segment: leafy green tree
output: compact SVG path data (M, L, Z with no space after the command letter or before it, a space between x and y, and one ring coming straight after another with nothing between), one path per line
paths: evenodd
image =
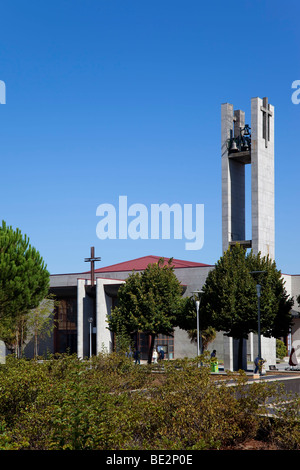
M60 302L55 301L55 297L53 294L49 294L44 298L36 308L29 311L27 317L27 326L29 330L33 333L34 343L34 357L36 358L39 353L39 343L41 340L51 336L52 333L55 326L54 313L55 306L57 306Z
M293 304L293 299L288 297L280 271L276 267L275 262L266 257L259 255L254 255L252 251L248 253L238 244L226 252L216 264L215 269L210 272L203 287L203 293L201 303L201 317L211 324L218 331L224 331L227 335L240 340L247 337L250 332L257 333L258 325L257 311L258 311L256 286L257 282L261 285L260 316L261 334L267 337L279 337L286 336L292 323L291 309ZM242 350L240 349L239 359L241 364ZM239 341L241 348L244 341Z
M8 227L3 220L0 229L0 322L3 326L2 330L4 335L8 335L8 330L18 329L28 311L37 307L43 298L47 295L49 286L49 273L41 256L37 250L30 245L28 236L23 236L19 229L13 230L13 227Z
M179 313L178 320L178 326L182 329L187 331L191 342L197 342L197 317L195 301L194 297L185 297L183 300L183 307ZM202 338L202 349L205 350L207 349L209 343L214 340L216 336L216 332L214 328L210 325L210 320L206 315L204 319L200 313L199 318L200 330L199 332ZM204 351L200 351L201 354Z
M177 326L179 314L183 307L182 296L182 288L175 274L171 259L164 265L164 259L160 259L158 263L149 264L145 270L137 273L133 272L119 289L118 296L118 305L108 317L108 322L110 330L116 333L125 328L128 335L132 335L137 332L141 332L149 334L150 338L150 345L148 359L148 363L151 363L155 339L158 334L172 335L175 326Z

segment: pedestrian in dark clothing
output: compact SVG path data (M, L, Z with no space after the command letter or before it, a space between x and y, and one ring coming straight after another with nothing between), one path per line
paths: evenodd
M164 351L161 347L159 354L159 358L160 360L164 360Z
M139 350L135 350L134 356L135 362L136 365L137 363L140 364L140 352Z
M259 370L259 357L257 356L254 361L255 368L254 372L256 375Z

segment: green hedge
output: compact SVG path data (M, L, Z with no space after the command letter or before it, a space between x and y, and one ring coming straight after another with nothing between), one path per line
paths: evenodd
M262 429L267 430L269 438L278 439L282 447L286 446L283 425L270 428L270 420L262 417L265 405L269 398L279 393L274 386L259 383L249 388L245 374L239 375L234 388L223 381L218 382L212 377L208 366L198 367L197 361L165 361L162 368L155 366L134 365L130 359L117 354L102 354L89 361L80 361L74 356L60 356L41 362L8 358L7 364L0 366L0 450L138 450L142 449L163 450L219 449L237 444L250 437L255 438ZM287 444L297 449L297 431L299 434L299 422L293 413L292 420L286 415L285 424L292 422L294 426L292 434L296 438Z

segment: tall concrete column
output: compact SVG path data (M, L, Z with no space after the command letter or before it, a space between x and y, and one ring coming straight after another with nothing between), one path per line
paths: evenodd
M221 159L222 169L222 248L224 253L228 248L232 230L231 227L231 202L232 198L231 193L231 177L229 164L227 142L233 135L233 104L226 103L221 105L221 153L222 161Z
M245 117L244 112L239 110L234 111L232 104L224 103L221 109L221 138L222 144L221 148L222 156L222 243L223 252L227 250L231 243L235 241L243 242L245 239L245 163L244 159L238 158L235 153L230 153L229 143L230 139L238 138L240 131L245 125Z
M96 329L97 333L96 338L96 353L98 354L103 351L110 352L112 351L113 345L112 333L108 329L107 315L109 315L111 311L112 305L112 297L108 295L105 291L105 286L114 285L120 285L125 281L119 281L110 279L96 278Z
M229 370L229 371L233 371L233 338L225 335L223 335L223 353L224 367L224 371Z
M275 197L274 184L274 107L268 103L268 99L253 98L251 101L251 124L252 132L251 139L252 143L251 150L251 162L252 166L251 171L252 209L252 246L254 253L261 252L263 256L269 255L273 260L275 257L275 220L274 201Z

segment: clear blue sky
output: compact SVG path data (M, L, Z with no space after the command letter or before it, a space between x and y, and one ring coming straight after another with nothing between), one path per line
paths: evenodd
M51 273L80 272L89 269L84 261L93 246L102 260L99 267L151 254L214 264L222 254L221 215L220 107L222 102L232 102L235 108L246 110L246 122L250 122L250 99L255 96L268 96L276 111L275 170L276 174L276 260L278 268L289 274L300 273L300 229L299 202L300 144L299 140L300 106L291 103L292 81L299 80L300 8L298 0L284 2L276 0L226 1L202 2L198 0L14 0L1 3L0 58L0 79L6 83L6 105L0 105L0 140L1 174L0 197L1 219L29 236L31 244L40 251ZM99 240L96 235L96 207L103 203L117 204L119 195L127 195L129 204L140 203L149 207L153 203L205 204L205 236L203 249L197 251L185 251L184 240Z

